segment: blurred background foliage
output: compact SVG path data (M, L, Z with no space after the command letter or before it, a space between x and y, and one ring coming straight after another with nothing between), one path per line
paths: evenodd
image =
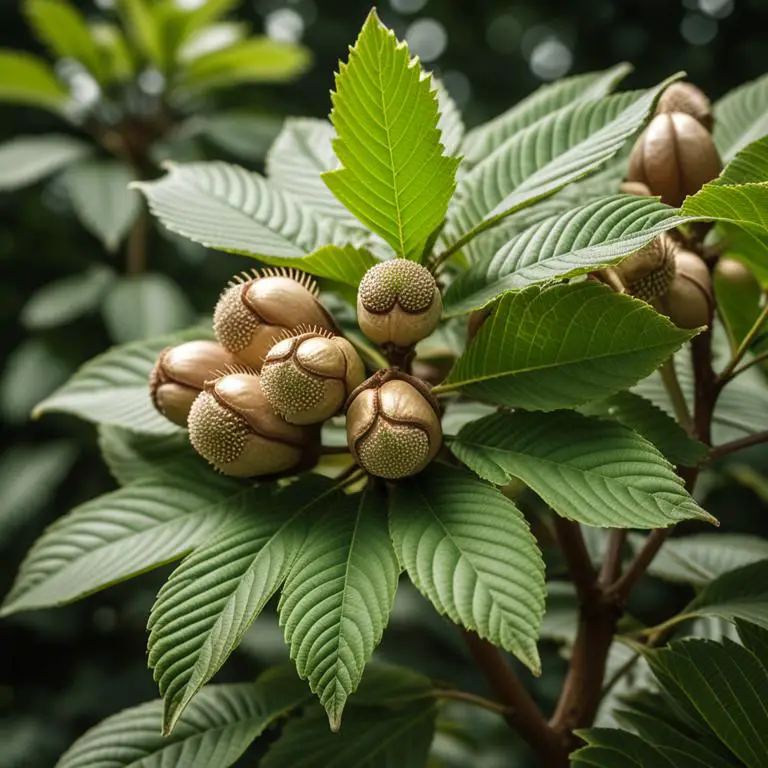
M0 420L0 592L6 593L22 557L42 528L76 505L114 486L100 459L92 427L62 416L30 421L29 411L83 362L112 344L187 324L210 307L229 276L250 265L246 259L214 253L150 227L145 265L152 275L137 292L118 276L144 270L124 243L111 251L78 218L78 201L66 172L19 190L0 192ZM492 117L547 81L628 60L636 67L626 86L648 86L681 69L713 98L768 71L764 54L768 7L764 0L582 0L576 3L559 0L381 0L379 14L443 80L471 126ZM167 573L153 573L64 609L18 616L0 623L0 768L45 768L84 730L114 711L157 696L145 662L145 621L155 593ZM227 22L245 22L277 41L304 44L313 56L307 73L292 82L268 85L248 83L204 93L182 105L181 128L153 143L141 175L159 175L158 160L224 158L259 170L268 145L285 115L327 116L335 66L355 37L370 5L344 0L246 0L227 16ZM471 690L481 690L455 631L432 612L419 595L404 585L380 654ZM758 449L708 473L701 488L707 508L732 532L768 534L768 480L763 475L766 455ZM434 749L441 765L510 766L510 748L519 749L516 765L528 765L523 749L510 744L513 736L487 712L458 709L465 730L453 727L449 708ZM532 684L541 703L551 708L559 690L565 666L555 641L566 639L573 628L573 597L566 588L553 594L545 628L552 640L544 649L544 675ZM286 655L273 613L260 619L219 679L252 679L263 666ZM53 114L30 107L0 104L0 143L20 135L81 134ZM629 608L642 621L661 621L690 598L689 588L647 578ZM15 1L0 3L0 47L43 53ZM90 20L115 18L111 0L75 3ZM80 100L92 99L92 83L60 62L59 74L69 78ZM79 309L70 312L66 281L57 296L38 292L75 275ZM532 497L521 501L547 545L546 514ZM150 99L157 86L157 72L141 76L134 99ZM549 574L555 577L562 564L549 548ZM124 196L120 210L136 204ZM195 0L178 0L179 5L193 7Z

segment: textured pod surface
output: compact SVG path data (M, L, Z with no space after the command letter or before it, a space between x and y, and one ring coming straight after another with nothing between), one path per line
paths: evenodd
M334 329L333 319L318 300L318 290L316 284L306 276L294 271L265 270L234 279L221 295L214 312L214 331L220 344L249 366L258 371L267 352L285 331L304 325L330 330Z
M644 247L629 256L616 266L616 271L630 294L647 301L662 295L668 290L675 276L675 251L677 247L674 241L669 235L663 234Z
M323 422L339 412L352 390L361 384L365 377L365 369L357 353L349 342L342 337L311 331L281 340L268 351L261 373L261 384L265 395L276 412L290 423L303 425Z
M685 113L695 118L707 131L711 132L713 125L713 118L711 102L701 89L690 83L684 82L675 82L666 89L658 101L657 114L670 113Z
M227 367L235 364L238 360L220 345L210 341L201 340L188 342L175 347L169 347L162 352L150 375L150 395L155 408L169 420L181 426L186 426L189 412L193 402L204 386L206 381L223 372Z
M442 432L437 406L422 383L396 371L386 371L372 377L352 394L347 412L347 434L349 448L358 463L370 474L387 479L397 479L418 473L435 457L442 443Z
M685 198L699 191L703 185L717 177L722 169L722 164L711 135L695 118L683 113L658 114L637 141L631 153L628 172L628 181L643 183L666 204L679 207Z
M706 265L701 258L692 252L680 249L676 254L676 275L662 303L663 308L670 318L678 327L690 329L710 325L714 310L714 303L711 277Z
M432 333L438 324L442 310L442 298L433 276L426 268L414 262L398 258L384 262L373 267L366 273L359 287L357 308L359 325L364 334L377 344L391 343L399 347L406 347L416 343Z
M195 450L218 470L227 475L245 477L275 474L295 468L316 445L316 431L288 424L275 413L263 393L258 375L252 372L237 372L225 375L206 385L206 389L198 395L191 408L188 421L190 440Z

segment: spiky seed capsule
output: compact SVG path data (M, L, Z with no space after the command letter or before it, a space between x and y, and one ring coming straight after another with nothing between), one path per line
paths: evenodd
M187 418L192 404L207 380L213 377L216 372L236 363L236 358L215 342L201 340L188 342L174 347L168 347L161 353L150 375L150 395L155 408L169 420L181 426L187 427Z
M342 408L348 396L365 379L365 368L354 348L345 338L313 330L280 340L267 354L261 372L261 384L265 395L276 412L290 423L302 425L321 423L338 413Z
M282 333L303 324L331 330L335 327L332 318L317 299L318 290L314 282L306 276L294 270L262 270L233 280L221 295L214 312L214 332L222 346L256 371L260 370L266 353Z
M360 466L370 474L387 479L398 479L418 473L435 457L442 443L442 434L438 405L422 381L395 370L380 371L365 382L349 397L347 413L347 435L350 451Z
M263 393L258 374L245 368L224 375L207 384L192 405L188 420L190 441L197 452L223 474L239 477L263 476L285 472L311 462L318 450L318 430L288 424L275 413Z
M707 266L699 256L687 250L680 249L675 253L676 275L668 291L661 301L661 306L672 322L680 328L691 329L709 325L713 317L714 305L711 277Z
M684 82L676 82L667 87L659 100L657 107L657 114L670 113L686 113L695 118L707 131L711 132L713 125L713 117L710 100L701 89L690 83Z
M629 181L645 183L653 195L659 195L665 204L679 207L685 198L699 191L703 185L720 175L722 164L711 135L695 118L683 113L658 114L636 142L630 157L627 177Z
M620 184L619 191L624 194L629 194L637 196L651 196L652 194L647 185L643 183L635 181L625 181Z
M630 294L649 302L667 291L675 276L675 260L674 255L676 248L675 242L665 233L655 239L647 245L629 256L616 266L616 271Z
M357 309L359 326L365 335L377 344L392 344L398 347L408 347L430 335L438 324L442 309L441 295L433 276L425 267L404 259L396 258L374 266L366 273L359 287Z

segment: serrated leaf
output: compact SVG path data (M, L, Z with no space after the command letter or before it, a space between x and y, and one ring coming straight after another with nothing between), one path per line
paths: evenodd
M704 768L689 757L673 752L669 754L666 749L646 741L633 733L609 728L590 728L592 729L576 731L576 735L587 742L587 746L571 754L571 766L589 766L593 768Z
M617 421L643 436L658 448L671 463L686 466L696 466L706 457L708 450L704 444L694 439L669 415L653 403L639 395L631 392L621 392L605 400L592 403L580 407L580 412L586 415L601 417Z
M437 711L432 701L426 699L399 709L368 708L352 709L345 718L344 726L338 734L330 731L324 714L312 712L287 724L280 737L271 747L261 762L262 768L316 768L320 766L326 768L423 768L427 762L429 748L433 738Z
M643 125L651 113L659 95L668 84L669 80L647 91L621 93L598 100L575 104L552 114L513 135L467 174L458 185L456 207L452 210L446 230L451 241L480 225L487 228L496 224L516 211L552 194L598 168L618 152L622 147Z
M145 477L142 481L82 504L50 526L28 553L2 609L3 614L69 603L180 557L211 536L228 516L251 510L255 492L249 487L230 479L199 471L193 475L183 464Z
M92 149L89 145L72 137L62 134L50 134L38 136L20 136L0 145L0 191L11 191L37 182L60 170L91 153Z
M319 246L338 242L342 244L347 240L340 225L319 218L293 197L269 184L263 177L234 165L214 163L169 164L167 175L157 181L134 185L146 195L151 210L169 230L211 248L258 257L294 258L304 256Z
M577 406L609 396L649 375L665 359L695 333L677 328L643 301L619 294L593 281L546 287L533 286L519 292L504 294L470 345L456 363L443 384L435 388L436 393L461 390L467 395L488 402L533 410L552 410Z
M169 434L177 432L179 428L164 418L154 409L149 396L149 375L160 353L164 348L190 340L211 338L211 331L199 326L176 334L115 347L85 363L65 384L36 406L33 416L37 418L48 412L63 412L72 414L91 422L121 426L135 431L156 434Z
M580 275L614 263L645 245L662 233L685 222L677 211L652 198L623 195L614 195L593 201L547 218L515 236L488 259L481 259L450 285L445 297L446 314L453 315L480 307L501 293L559 277Z
M608 95L631 70L631 64L621 63L607 70L583 74L560 80L555 83L543 85L539 89L519 103L495 118L468 132L462 145L462 150L467 163L474 165L481 161L512 136L555 111L579 102L593 101Z
M465 134L465 128L460 109L442 82L433 76L432 83L437 93L439 117L438 126L441 136L441 142L447 155L452 156L461 156L461 144Z
M737 534L721 533L716 534L697 534L668 540L649 566L648 572L655 577L674 582L689 584L695 587L703 587L724 574L747 564L768 558L768 541L752 536ZM630 543L635 551L640 551L644 538L631 536Z
M768 287L768 234L760 230L750 231L734 224L719 222L718 229L723 236L724 255L734 257L748 266L764 289Z
M70 99L69 91L58 80L51 66L41 58L25 52L5 49L0 49L0 102L20 104L44 108L60 114L64 112Z
M43 330L63 325L97 308L101 303L109 285L115 278L114 272L104 265L93 264L81 273L48 282L33 294L22 309L20 320L27 330Z
M162 717L162 700L156 700L123 711L108 718L82 735L60 759L55 768L162 768L167 765L188 768L226 768L234 764L256 737L276 721L303 702L307 696L284 669L266 671L255 683L213 685L206 688L183 715L173 735L164 738L159 727Z
M246 505L220 528L216 536L200 547L180 565L160 591L149 617L149 663L164 700L163 733L171 733L184 710L206 682L219 670L258 615L283 582L306 535L308 516L315 505L328 499L336 486L316 476L306 476L276 495L267 488L251 491Z
M337 133L334 150L342 165L340 169L323 174L323 179L336 197L361 221L386 240L400 256L419 261L430 237L442 222L455 187L455 177L458 161L443 154L438 127L437 95L431 90L431 79L423 74L417 61L411 60L406 45L397 41L392 31L384 27L372 9L350 54L348 64L341 64L337 77L331 119Z
M178 284L165 275L157 273L144 273L120 278L105 296L102 310L105 323L112 339L117 343L126 343L178 331L186 327L194 320L195 310Z
M737 185L722 185L710 182L694 195L685 199L681 210L684 215L736 224L761 235L768 233L768 183L753 183Z
M764 136L741 149L738 153L725 167L720 175L712 183L718 185L738 185L756 182L765 182L768 178L768 136Z
M390 530L398 557L413 583L432 603L438 612L493 643L513 653L537 675L541 669L536 643L544 609L544 567L538 547L522 515L514 504L495 489L461 470L433 464L422 474L399 483L390 498Z
M70 167L65 173L63 179L74 209L84 226L102 242L107 249L114 252L128 233L141 208L141 201L137 192L128 188L134 179L134 173L123 163L116 161L90 161Z
M758 79L743 85L727 94L714 105L715 124L713 134L717 146L724 162L728 162L745 146L768 133L768 74Z
M762 628L748 622L740 620L736 620L736 624L738 635L744 646L750 650L761 662L764 666L768 665L768 630Z
M65 0L24 0L24 11L36 35L56 58L70 58L80 62L98 80L105 80L105 67L98 47L82 14L70 3Z
M497 485L507 485L514 476L526 483L558 514L591 526L619 528L655 528L671 526L683 520L694 518L714 520L696 504L671 466L651 443L621 424L584 416L575 412L531 413L517 411L513 413L499 413L469 424L448 444L453 453L483 478Z
M201 135L225 151L253 161L260 161L264 159L268 150L279 134L283 123L281 119L274 116L246 111L234 110L194 116L182 125L181 132L185 137Z
M313 527L286 579L280 602L280 622L284 627L285 638L300 676L307 679L327 713L332 730L338 731L347 698L354 692L363 676L363 671L382 635L392 609L400 570L388 534L385 497L380 491L370 488L347 500L341 509L336 507Z

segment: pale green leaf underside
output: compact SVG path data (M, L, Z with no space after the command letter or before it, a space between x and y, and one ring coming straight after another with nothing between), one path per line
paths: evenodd
M197 479L185 465L146 476L141 482L94 499L76 508L49 527L28 553L3 607L3 614L68 603L180 557L211 536L226 517L250 507L254 491L234 481L214 476Z
M149 663L165 703L163 731L170 732L189 703L202 687L222 666L266 604L283 582L306 534L306 511L332 491L333 487L329 481L308 475L304 480L277 494L262 489L253 493L248 507L221 527L216 536L185 560L160 591L149 617Z
M768 74L760 78L744 85L732 91L714 105L715 123L713 135L723 161L727 163L744 147L768 133Z
M346 500L342 508L335 508L313 527L286 580L280 602L280 621L300 676L307 679L326 711L333 730L338 730L347 699L356 689L363 675L363 671L382 635L392 609L400 569L388 533L385 498L377 491L370 489Z
M156 434L169 434L180 431L178 427L161 416L152 405L149 393L149 376L159 354L164 348L190 340L210 338L211 332L203 328L192 328L186 331L152 340L137 342L113 348L83 365L70 380L36 407L33 416L38 417L49 412L66 412L95 423L104 423L124 427L135 431Z
M455 187L455 176L458 160L444 155L439 133L437 96L431 89L431 79L423 74L417 61L411 61L406 45L396 40L394 33L384 27L372 10L346 63L341 65L336 80L336 92L332 94L333 109L331 119L337 133L334 150L342 165L340 169L323 174L323 179L336 197L361 221L386 240L400 256L418 261L430 236L442 222Z
M59 113L65 112L70 97L69 92L57 79L52 67L44 60L26 52L0 49L0 102L23 104L44 108Z
M398 484L390 502L390 529L397 554L413 583L432 603L438 612L493 643L513 653L537 675L541 667L536 644L544 610L545 591L543 562L535 540L524 518L515 505L495 489L464 471L434 464L421 474Z
M593 72L562 79L555 83L543 85L528 97L497 117L469 131L463 141L462 148L466 163L476 165L512 136L553 112L577 102L597 100L609 94L615 87L631 70L631 65L623 63L603 71Z
M441 142L447 155L452 156L460 156L462 142L465 132L461 111L442 82L433 75L432 82L437 94L439 115L438 126L441 136Z
M644 302L612 292L609 288L591 281L542 288L535 286L502 297L474 340L436 391L461 390L471 397L494 403L533 410L550 410L573 407L611 395L630 386L649 374L665 359L695 333L678 329Z
M0 191L12 190L32 184L58 171L81 158L91 153L92 149L88 144L66 135L50 134L39 136L20 136L0 145Z
M584 416L575 412L533 413L518 411L493 415L465 426L449 445L454 454L482 477L497 485L506 485L515 477L523 481L560 515L591 526L619 528L654 528L667 527L690 518L711 520L710 516L696 504L669 463L654 446L638 434L618 423Z
M625 195L615 195L602 198L548 218L517 235L502 247L489 259L482 259L450 285L445 297L446 313L455 314L479 307L503 292L558 277L579 275L612 264L645 245L660 234L686 221L676 211L656 199Z
M264 730L292 709L300 705L306 697L290 671L276 669L265 672L256 683L213 685L206 688L185 712L173 734L168 737L161 735L162 701L156 700L122 711L92 728L76 741L57 763L56 768L196 768L226 768L235 762Z

